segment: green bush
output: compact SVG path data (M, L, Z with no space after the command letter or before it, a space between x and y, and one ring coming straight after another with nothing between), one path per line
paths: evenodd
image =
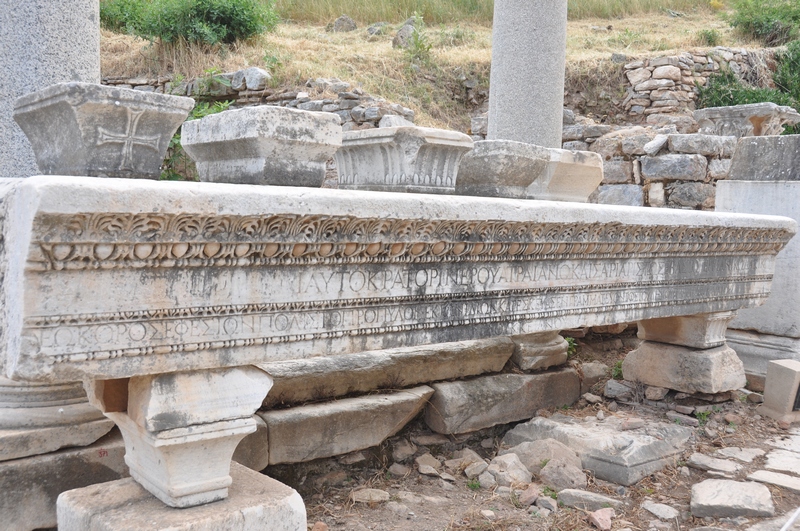
M143 0L105 0L100 2L100 21L103 28L118 32L122 32L135 34L136 28L143 26L145 13L148 6L148 2Z
M778 46L800 37L800 3L796 0L733 0L732 5L733 11L729 18L730 24L745 35L759 40L769 46Z
M713 47L717 46L721 43L722 37L719 31L715 29L705 29L697 31L696 38L700 45Z
M117 31L125 31L149 40L158 40L164 43L175 43L182 40L191 43L214 45L220 43L230 44L238 40L245 40L257 34L273 29L278 21L270 0L102 0L100 8L101 23L105 28Z
M796 104L800 104L800 41L794 41L787 46L787 50L778 55L778 68L774 76L774 81L778 89L785 93L789 94L795 100Z

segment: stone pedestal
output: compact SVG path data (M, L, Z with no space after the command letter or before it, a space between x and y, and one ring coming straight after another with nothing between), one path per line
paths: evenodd
M729 179L718 183L716 195L716 211L723 212L781 215L800 220L800 136L781 136L749 137L740 139L732 163ZM763 384L769 361L780 359L800 360L800 271L800 241L796 237L778 254L771 295L764 305L757 308L742 310L729 326L728 341L742 360L751 383L759 387Z
M340 189L352 189L381 191L453 194L456 184L456 177L462 157L474 147L470 136L454 131L417 127L391 127L344 133L341 149L336 153L336 159Z
M769 362L767 371L764 395L764 403L758 408L758 412L780 421L792 422L800 422L800 361L792 360L777 360Z
M256 431L256 422L252 417L272 385L272 379L265 373L253 367L174 373L92 382L89 386L89 396L93 403L118 425L124 437L126 448L125 462L130 468L131 476L163 502L173 507L190 507L226 498L231 480L229 469L233 453L243 437Z
M582 202L587 202L589 197L603 180L603 159L596 153L549 148L509 140L487 140L476 142L473 150L463 157L460 165L456 187L456 194L490 197L501 197Z
M489 118L487 139L512 140L552 148L561 148L566 44L567 2L547 0L506 0L495 4L493 27L492 67L490 83Z
M100 83L99 25L98 0L72 0L66 9L64 3L45 0L8 3L0 14L0 25L3 29L0 36L4 53L0 55L0 69L3 73L3 81L0 85L0 177L28 177L39 173L33 151L24 133L13 120L12 115L15 99L33 90L54 83L73 81Z
M168 507L130 478L69 491L60 495L58 499L58 531L139 531L145 529L153 531L207 531L224 529L228 531L307 531L306 513L302 498L296 491L268 477L233 462L229 471L233 480L228 497L222 501L184 509Z
M714 394L742 388L746 383L743 366L733 350L725 344L726 325L734 316L735 312L719 312L694 316L652 319L639 322L639 337L644 340L638 348L627 355L622 365L623 375L626 380L688 393L703 393Z
M227 111L187 123L182 126L181 143L185 151L196 163L200 180L208 182L267 185L321 187L325 174L325 164L342 144L342 131L338 116L330 113L314 112L270 106L259 106Z

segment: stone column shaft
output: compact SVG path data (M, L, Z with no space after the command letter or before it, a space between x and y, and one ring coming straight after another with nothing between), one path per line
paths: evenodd
M67 2L56 2L49 0L31 0L23 2L6 2L0 12L0 70L3 74L3 80L0 84L0 177L28 177L39 173L33 152L25 135L12 118L14 102L18 97L58 82L75 81L100 83L99 26L99 0L71 0Z
M553 148L561 148L564 80L566 53L567 0L496 0L494 10L492 64L490 86L488 140L511 140Z

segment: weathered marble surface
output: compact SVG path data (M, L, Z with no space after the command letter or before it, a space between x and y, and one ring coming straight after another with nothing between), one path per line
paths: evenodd
M488 139L511 140L553 148L561 147L567 24L567 3L544 0L506 0L497 4L493 18L492 67L490 85Z
M57 84L21 97L15 102L14 118L25 133L32 145L40 172L49 175L83 175L107 177L159 179L160 168L173 135L194 106L194 100L190 98L125 89L88 83L69 82Z
M26 136L13 119L14 100L34 89L52 83L73 81L100 83L100 36L98 14L98 0L72 0L66 8L64 3L47 0L6 3L0 15L0 42L4 53L0 54L0 72L4 72L0 87L0 177L28 177L39 173L34 153Z
M506 140L488 140L476 142L473 150L462 158L456 183L456 194L464 195L586 202L603 180L603 160L597 153L550 148Z
M138 531L144 529L170 531L202 531L213 530L240 531L298 531L306 529L306 513L302 498L295 490L264 475L234 463L230 467L234 479L229 498L214 503L178 510L166 506L130 478L90 486L65 492L58 499L58 527L60 531Z
M196 183L179 183L41 176L19 181L10 190L7 234L18 243L6 252L7 270L2 287L8 376L19 379L54 381L109 378L262 363L277 360L505 335L513 335L670 316L725 311L761 304L768 294L776 255L795 231L795 222L784 218L499 199Z
M325 164L342 144L342 129L335 114L271 106L256 106L222 112L194 121L185 122L182 127L181 143L185 151L196 163L201 181L248 184L320 187L325 177Z
M411 126L381 128L343 133L342 146L336 154L336 160L340 189L449 194L454 192L459 165L463 156L474 147L470 136L455 131Z
M741 311L731 323L727 334L729 343L744 363L746 372L755 380L764 380L769 360L784 359L800 360L800 280L798 273L800 261L800 241L793 239L777 256L772 294L763 306ZM794 161L800 162L800 139L782 140L789 137L762 137L740 139L740 147L745 144L753 147L737 153L734 164L742 169L753 167L753 172L736 172L735 180L718 182L715 208L720 212L765 213L783 215L800 221L800 169ZM757 168L751 160L758 160L761 166ZM775 152L771 146L784 146ZM749 174L751 180L745 180Z
M744 137L778 135L782 133L784 124L791 125L800 122L800 115L791 107L778 105L770 102L700 109L694 112L694 117L698 124L700 133Z

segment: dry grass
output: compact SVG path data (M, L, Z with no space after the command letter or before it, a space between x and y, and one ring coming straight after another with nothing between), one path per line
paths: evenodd
M491 25L493 13L494 0L313 0L276 0L275 7L280 16L287 20L317 24L327 24L342 14L347 14L362 24L368 24L380 21L399 23L415 13L422 15L427 22L436 24L460 21ZM616 19L628 16L655 13L665 13L669 10L682 13L712 12L708 0L568 0L569 19L576 20L591 18ZM713 0L715 6L722 6L721 0Z
M416 110L418 124L466 131L469 126L469 116L483 101L484 96L467 93L462 81L473 78L484 93L487 88L491 56L491 28L480 24L461 22L457 24L427 26L426 33L432 48L430 61L413 64L402 50L392 49L391 40L397 25L386 35L370 37L363 28L351 33L328 33L323 26L306 24L280 24L274 32L231 47L175 49L160 53L157 46L135 38L103 31L100 39L103 76L152 76L177 75L189 78L201 76L209 70L230 71L256 65L271 70L275 87L302 86L309 78L336 77L362 87L367 92ZM697 48L697 32L702 29L716 29L721 35L723 46L746 46L719 17L705 13L689 13L679 18L663 14L640 15L618 20L589 19L568 22L568 85L584 92L586 100L613 100L618 96L608 89L621 74L618 66L609 66L611 53L621 53L631 58Z

